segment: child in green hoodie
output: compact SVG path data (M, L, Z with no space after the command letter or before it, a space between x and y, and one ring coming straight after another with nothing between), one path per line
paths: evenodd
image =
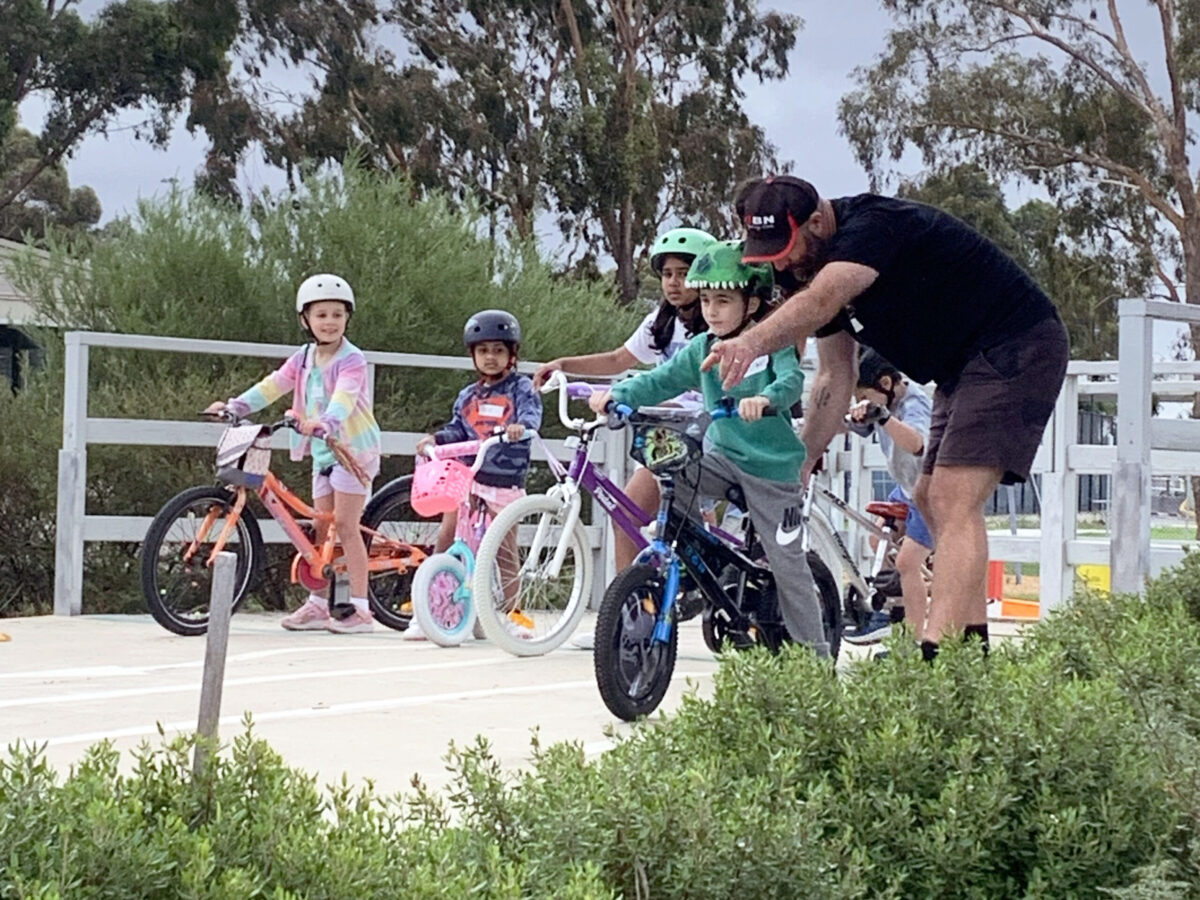
M806 450L792 428L788 410L802 397L803 377L794 347L755 359L741 382L729 392L723 391L716 368L701 373L700 366L716 340L735 337L766 313L774 284L771 267L741 263L741 242L720 242L699 255L688 270L687 287L699 289L708 332L696 335L666 363L614 386L612 392L593 395L589 403L596 412L604 412L610 400L635 408L661 402L688 390L701 390L707 411L718 409L727 396L737 401L739 417L716 419L705 436L709 447L696 472L685 472L677 481L677 502L689 507L695 493L721 499L732 486L739 486L761 539L778 588L782 618L792 638L813 647L820 655L829 655L819 601L807 560L797 541L801 534L799 474Z

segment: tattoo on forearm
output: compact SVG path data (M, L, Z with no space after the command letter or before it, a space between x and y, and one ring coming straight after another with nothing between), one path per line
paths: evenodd
M813 399L814 406L818 409L822 409L828 406L832 398L832 393L829 387L826 386L821 388Z

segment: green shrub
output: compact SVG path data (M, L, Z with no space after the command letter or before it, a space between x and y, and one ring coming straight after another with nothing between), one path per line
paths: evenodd
M352 282L360 302L348 336L365 349L466 356L460 338L468 315L487 306L510 309L520 317L526 336L521 352L526 359L611 348L625 338L638 313L616 307L604 287L559 279L529 246L498 257L480 233L478 216L454 212L441 198L415 199L407 181L350 172L311 180L301 195L268 196L246 213L186 192L140 205L137 220L119 236L83 249L54 245L47 265L25 258L13 274L45 315L69 328L299 345L303 339L294 310L295 288L306 275L323 270L338 271ZM63 356L60 335L45 329L39 336L47 350L47 369L16 398L0 398L0 411L21 424L21 441L4 441L0 453L0 503L10 525L0 540L0 615L48 611L52 598L57 449L61 441ZM273 368L271 360L94 348L89 359L89 413L100 417L186 419L213 400L236 394ZM211 480L211 450L201 448L92 446L88 450L88 514L149 516L180 489ZM454 396L470 379L470 372L405 368L378 371L375 413L386 430L426 430L447 420ZM136 583L137 545L90 544L85 559L85 611L94 612L143 610ZM269 606L282 606L288 554L281 550L259 599ZM306 493L308 469L275 455L284 480ZM408 470L410 459L386 459L380 482Z
M646 724L591 761L578 744L533 745L533 762L526 772L503 772L484 739L449 752L454 783L440 796L423 789L389 799L342 783L322 790L246 731L194 781L185 738L139 752L132 774L120 775L115 752L100 744L65 778L57 777L37 752L15 751L0 766L0 840L9 862L0 872L0 898L23 897L707 897L1194 897L1200 892L1195 689L1200 680L1200 623L1170 587L1192 561L1152 586L1150 600L1086 596L985 659L974 646L948 645L932 668L901 645L886 665L868 661L838 675L801 649L774 657L753 653L728 658L717 672L712 699L686 698L677 715Z

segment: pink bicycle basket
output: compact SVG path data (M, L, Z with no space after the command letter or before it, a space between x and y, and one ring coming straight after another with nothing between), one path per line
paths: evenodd
M414 510L423 517L430 517L456 510L466 497L473 481L473 473L469 467L455 459L438 459L418 464L413 477L410 502Z

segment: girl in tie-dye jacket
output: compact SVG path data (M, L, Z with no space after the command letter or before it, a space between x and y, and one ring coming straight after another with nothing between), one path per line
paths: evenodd
M354 613L344 618L331 618L327 598L316 592L281 624L290 630L326 630L343 633L373 630L373 621L368 602L368 561L364 543L357 539L362 512L380 463L381 433L373 414L365 355L344 336L356 304L350 285L335 275L321 274L307 279L297 291L296 306L301 325L313 340L292 354L281 367L239 396L208 408L214 412L224 408L242 417L261 409L291 393L291 413L300 423L298 430L290 433L291 459L300 460L310 453L313 459L312 496L316 509L333 513L346 564ZM345 447L368 478L365 484L337 461L325 438L334 438ZM318 544L326 538L321 523L316 523Z

